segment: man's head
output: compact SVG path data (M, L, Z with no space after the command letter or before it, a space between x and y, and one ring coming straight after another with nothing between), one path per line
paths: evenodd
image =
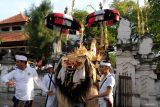
M101 61L100 64L100 70L102 74L108 74L111 70L111 63L110 63L106 61Z
M52 73L53 72L53 68L52 64L48 64L47 63L46 68L48 72L48 73Z
M15 55L16 63L16 65L19 69L24 70L26 67L27 61L27 57L23 55Z

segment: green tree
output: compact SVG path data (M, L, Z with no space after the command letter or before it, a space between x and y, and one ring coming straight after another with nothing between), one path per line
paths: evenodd
M81 24L85 25L86 21L86 16L87 18L88 12L86 10L82 10L74 9L73 12L73 14L72 14L76 19L80 21Z
M127 18L130 22L134 23L135 27L136 27L134 31L132 32L135 33L139 33L138 30L140 30L138 26L139 26L138 23L138 16L139 18L138 13L140 12L140 8L139 7L135 2L131 1L123 1L119 2L121 1L116 2L118 1L114 2L113 3L111 6L113 8L117 9L122 17L123 17Z
M154 49L158 51L159 49L160 51L160 28L159 30L160 26L160 12L159 14L160 10L160 1L158 0L148 0L149 4L149 16L148 20L149 18L148 23L149 30L152 34L153 32L154 37L153 38L155 45Z
M86 10L82 10L74 9L73 12L73 16L78 20L79 20L82 25L82 28L83 26L85 30L84 33L84 38L87 38L89 36L95 37L100 36L100 30L99 32L98 27L94 27L88 28L86 25L86 19L88 14L89 14Z
M25 33L27 33L30 37L29 42L28 40L29 49L29 53L34 56L34 58L38 59L42 59L42 57L46 59L51 55L52 49L52 44L54 36L54 32L48 29L45 25L45 16L50 13L52 12L52 8L51 3L49 0L43 0L39 7L35 7L34 4L27 13L29 17L30 18L28 23L25 28Z
M82 10L74 9L72 13L74 14L72 14L79 22L80 20L81 25L83 29L86 29L85 25L86 21L86 16L87 18L88 12L84 10ZM81 38L82 39L83 39L84 33L82 33ZM82 30L82 29L81 28L81 30Z
M149 4L149 17L148 24L149 30L152 34L153 32L154 37L153 35L154 45L155 43L154 49L155 51L159 51L160 49L160 29L159 31L160 25L160 12L159 14L160 8L159 9L160 5L160 1L158 0L148 0ZM158 59L158 63L156 69L157 78L160 79L160 73L159 75L160 69L160 62Z

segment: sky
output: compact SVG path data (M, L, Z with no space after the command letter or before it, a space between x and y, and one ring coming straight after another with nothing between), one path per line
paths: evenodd
M0 0L0 20L2 20L10 17L20 13L21 11L23 14L24 10L28 10L34 3L35 6L39 6L39 4L40 4L42 0ZM93 12L94 10L89 6L87 5L90 5L95 8L94 9L98 10L99 8L99 3L105 1L107 2L105 2L103 7L105 8L109 8L109 4L110 6L113 0L75 0L75 4L74 8L80 9L84 9L90 11L88 12ZM66 6L69 8L69 12L71 10L70 7L71 9L71 4L72 0L51 0L54 13L55 12L61 12L63 13ZM143 0L138 0L140 1L140 5L143 5Z

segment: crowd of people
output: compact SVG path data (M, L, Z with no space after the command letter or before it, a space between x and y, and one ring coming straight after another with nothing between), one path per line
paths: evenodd
M55 98L56 94L56 86L55 79L54 68L53 64L47 64L46 67L47 73L44 75L43 80L40 80L39 78L36 70L27 64L28 59L27 58L25 55L15 55L16 63L16 68L7 74L2 77L2 80L6 85L11 86L15 85L15 95L12 100L14 104L13 103L13 107L32 107L32 105L34 98L34 84L35 84L47 94L46 100L45 107L56 107L56 102ZM108 62L104 60L102 60L99 65L100 79L98 91L99 91L99 94L95 95L89 95L86 100L98 99L98 101L99 107L113 107L113 89L115 85L115 79L113 75L111 73L111 63Z

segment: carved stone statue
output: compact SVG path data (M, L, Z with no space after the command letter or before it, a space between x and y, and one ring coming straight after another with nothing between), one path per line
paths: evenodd
M120 21L118 29L118 34L117 38L118 40L118 44L124 44L129 43L129 41L131 33L130 23L127 19L123 18L120 20Z
M144 57L150 53L151 53L151 50L153 46L153 42L152 37L151 39L148 35L144 35L141 39L139 44L139 48L138 53L142 55L142 57Z

